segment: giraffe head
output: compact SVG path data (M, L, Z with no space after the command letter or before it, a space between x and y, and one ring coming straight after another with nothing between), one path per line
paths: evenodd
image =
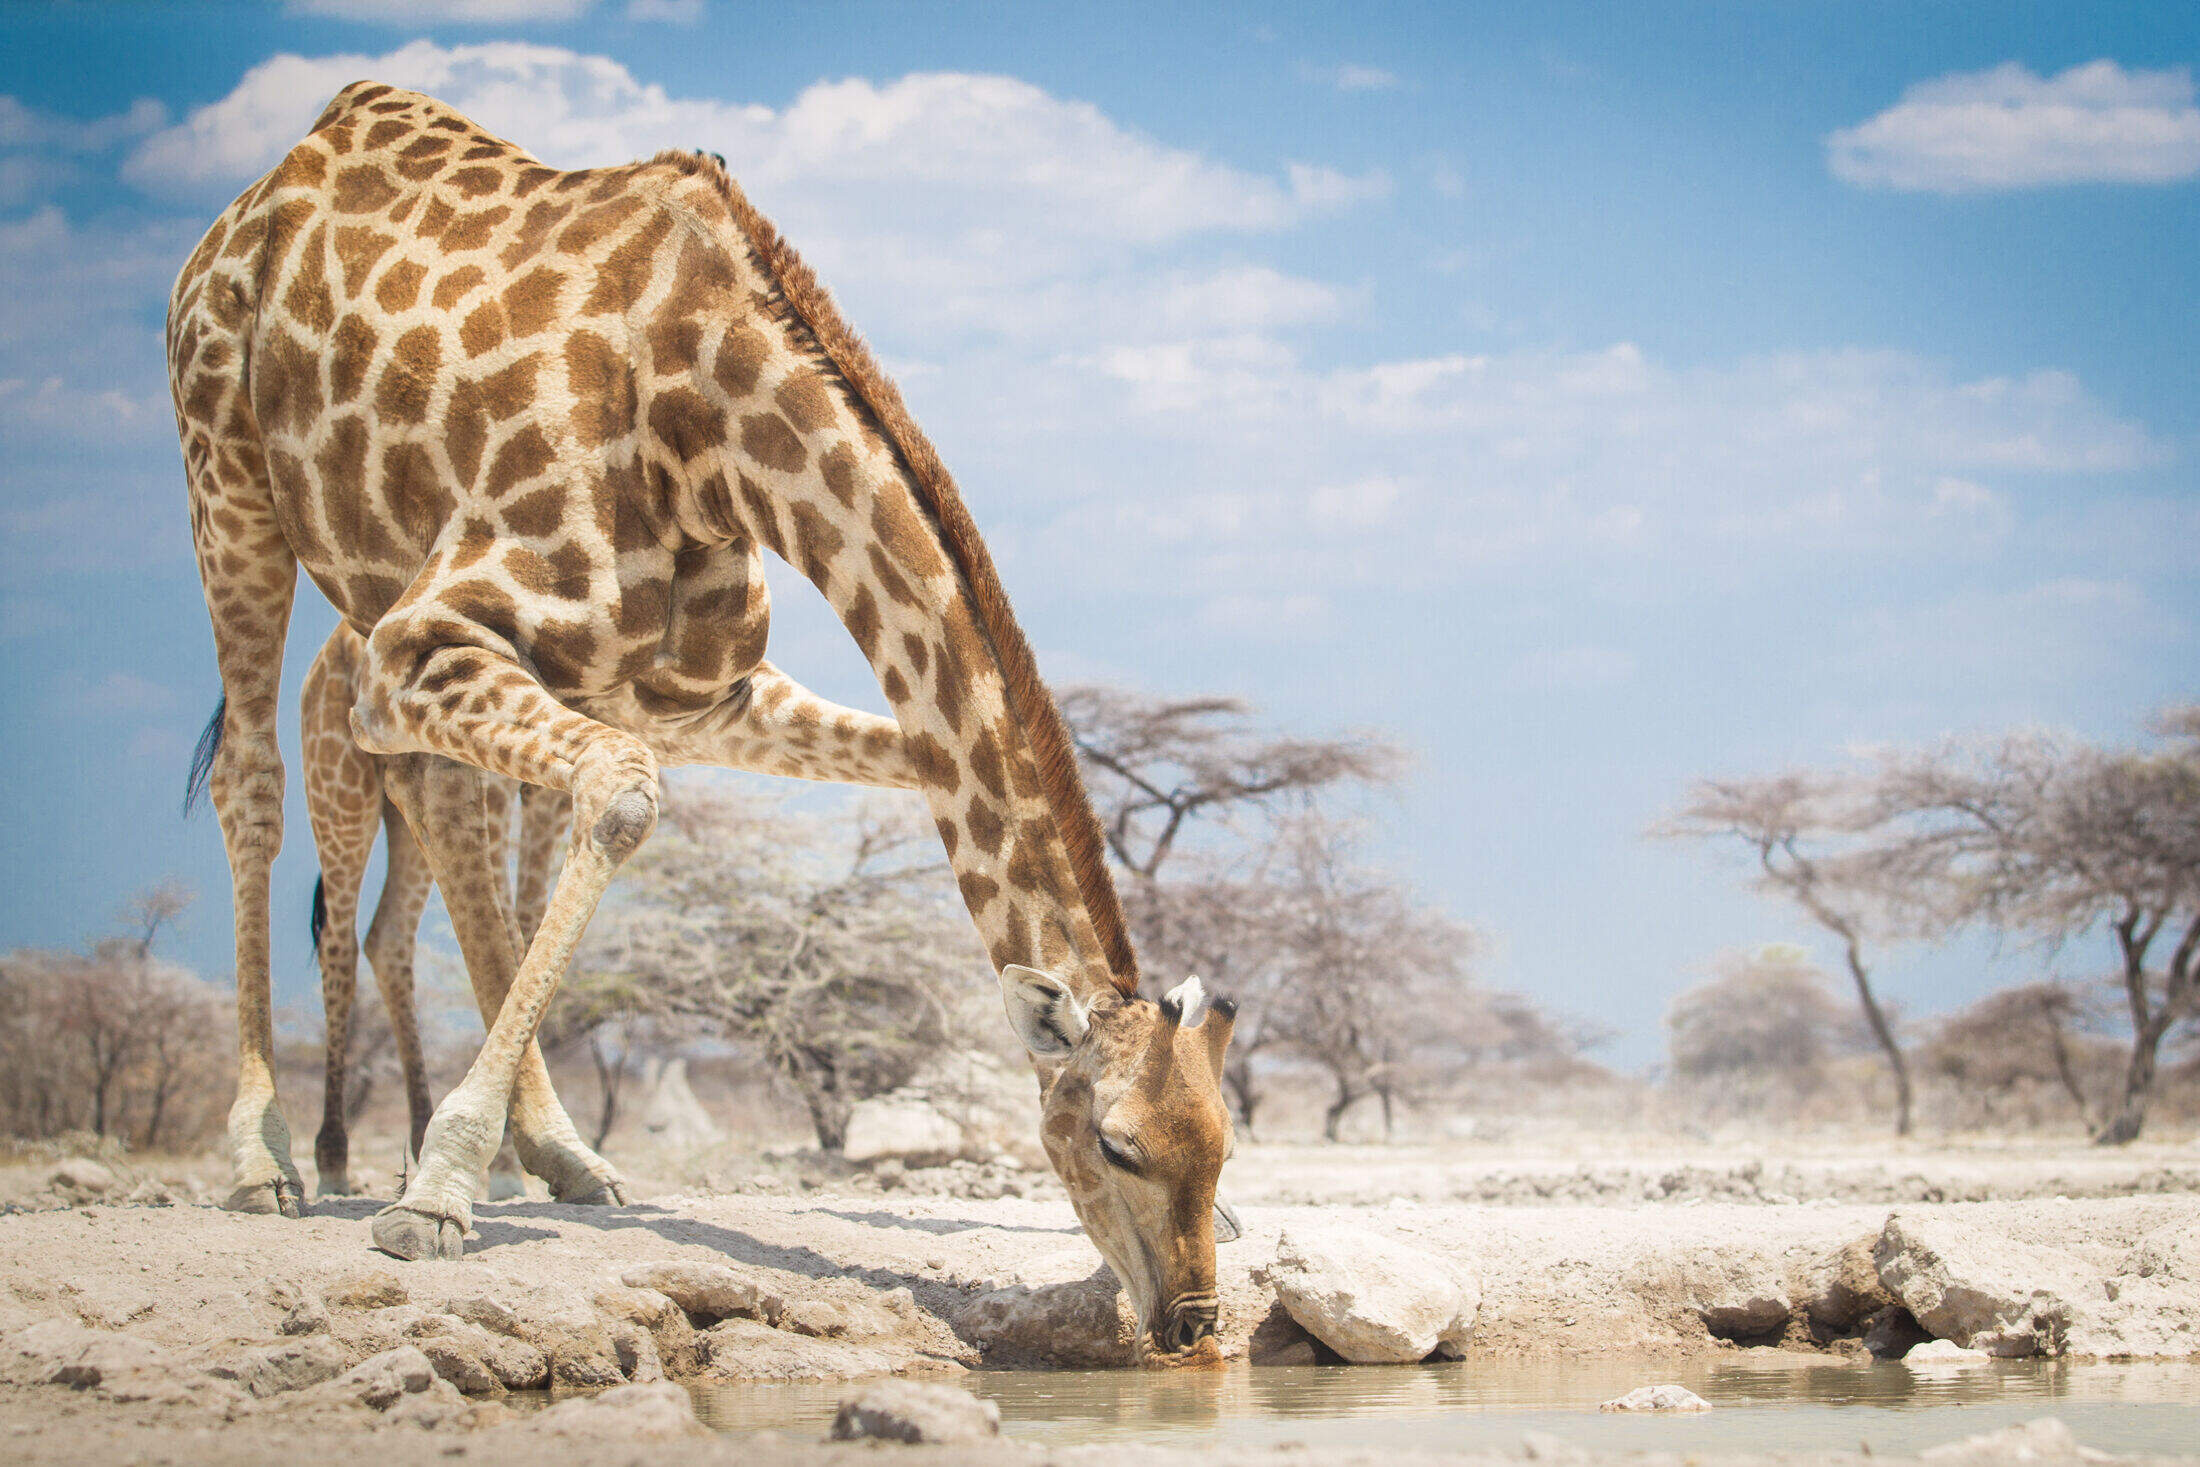
M1009 964L1000 979L1013 1026L1041 1066L1043 1144L1087 1232L1129 1294L1137 1316L1136 1344L1142 1361L1157 1364L1199 1364L1219 1361L1215 1246L1237 1236L1236 1218L1216 1200L1218 1177L1234 1137L1219 1078L1234 1026L1235 1004L1210 1000L1195 976L1157 1002L1108 992L1088 1003L1057 978L1030 968Z

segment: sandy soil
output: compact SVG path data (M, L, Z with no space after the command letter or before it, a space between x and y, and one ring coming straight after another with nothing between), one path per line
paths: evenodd
M368 1248L369 1199L326 1201L300 1220L234 1216L188 1199L206 1180L197 1163L122 1177L110 1197L135 1190L141 1202L62 1205L37 1164L0 1169L0 1338L55 1319L144 1340L186 1363L318 1329L355 1360L484 1297L554 1314L610 1309L622 1275L647 1264L732 1262L785 1297L786 1317L739 1325L784 1346L796 1374L860 1347L886 1351L887 1367L949 1373L980 1358L977 1340L954 1333L967 1304L988 1292L1075 1285L1100 1267L1056 1188L1027 1174L1019 1196L954 1196L845 1176L825 1183L760 1164L749 1177L761 1190L713 1195L667 1190L614 1212L527 1201L480 1205L464 1262L401 1264ZM1877 1236L1890 1214L1958 1217L2002 1238L2069 1251L2105 1270L2149 1232L2200 1225L2200 1150L2177 1144L2103 1154L2084 1147L1858 1147L1779 1158L1700 1145L1659 1150L1246 1147L1227 1178L1248 1232L1221 1252L1225 1339L1240 1368L1297 1332L1256 1277L1285 1229L1356 1224L1445 1257L1480 1278L1483 1302L1470 1356L1692 1353L1736 1348L1706 1325L1705 1294L1736 1270L1794 1278ZM435 1429L396 1426L370 1412L298 1412L283 1395L267 1401L118 1400L47 1384L0 1388L0 1454L22 1461L292 1461L373 1430L376 1454L396 1463L460 1455L500 1463L545 1455L535 1428L495 1406L444 1415ZM798 1310L821 1302L856 1315L904 1287L902 1339L868 1342L797 1322ZM682 1441L681 1458L823 1462L862 1448ZM1862 1324L1811 1333L1797 1313L1784 1344L1855 1353ZM658 1331L665 1371L678 1378L701 1357ZM299 1299L325 1299L329 1323L298 1325ZM623 1452L573 1453L572 1460L658 1460L629 1443ZM1030 1456L1030 1449L1004 1446L966 1460ZM1019 1363L1018 1350L998 1342L990 1363ZM1224 1462L1276 1459L1249 1450L1218 1454ZM1000 1178L973 1172L971 1190L990 1191Z

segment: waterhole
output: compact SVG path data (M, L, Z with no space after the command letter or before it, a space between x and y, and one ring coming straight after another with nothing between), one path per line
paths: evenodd
M1478 1361L1408 1367L1238 1367L1217 1371L973 1372L954 1381L999 1403L1005 1434L1039 1444L1265 1445L1452 1450L1515 1448L1526 1431L1545 1432L1587 1449L1729 1452L1841 1450L1902 1454L2051 1414L2061 1418L2087 1447L2126 1453L2189 1453L2200 1434L2200 1364L2009 1361L1912 1367L1892 1362L1856 1363L1770 1352L1697 1362L1613 1359L1497 1363ZM849 1384L743 1383L697 1389L697 1411L715 1431L822 1436ZM1707 1415L1649 1416L1599 1413L1598 1405L1639 1385L1683 1384L1715 1406Z

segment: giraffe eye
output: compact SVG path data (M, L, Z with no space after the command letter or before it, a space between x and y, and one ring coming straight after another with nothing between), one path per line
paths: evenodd
M1098 1145L1105 1162L1116 1168L1136 1175L1140 1170L1138 1162L1130 1153L1118 1145L1103 1132L1096 1132Z

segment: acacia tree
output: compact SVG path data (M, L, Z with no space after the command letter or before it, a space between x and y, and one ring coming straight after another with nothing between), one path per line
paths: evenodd
M853 815L809 815L726 783L693 783L666 807L658 834L636 857L593 928L585 964L599 983L618 984L666 1022L698 1021L717 1037L753 1045L804 1103L822 1148L840 1149L854 1102L904 1084L945 1041L966 1036L968 977L984 963L928 826L904 803L868 802Z
M7 1111L0 1128L27 1135L51 1135L75 1128L131 1142L141 1148L195 1141L217 1114L226 1082L218 1060L228 1012L217 990L153 954L160 932L189 905L188 891L166 883L134 898L127 911L127 934L96 941L86 953L23 949L0 958L0 1095Z
M1680 808L1652 829L1656 835L1742 843L1755 855L1757 889L1786 898L1839 942L1861 1013L1895 1081L1895 1133L1908 1136L1913 1124L1913 1089L1908 1064L1889 1017L1874 989L1866 942L1894 930L1887 916L1892 864L1889 851L1864 840L1878 818L1855 781L1845 777L1790 772L1777 775L1698 782Z
M1882 817L1903 828L1889 864L1907 872L1914 890L1931 894L1926 918L1945 929L1976 921L2059 950L2102 928L2112 937L2131 1039L2118 1092L2095 1110L2094 1140L2102 1144L2129 1143L2142 1131L2165 1038L2200 1012L2200 714L2189 707L2169 712L2157 725L2169 740L2156 751L2115 751L2043 734L2020 734L1986 746L1955 746L1883 759L1877 782Z
M1768 1101L1803 1103L1827 1086L1831 1061L1854 1045L1855 1027L1827 992L1823 976L1799 946L1777 942L1748 952L1725 952L1714 960L1712 978L1681 993L1666 1015L1669 1057L1675 1078L1705 1090L1714 1101L1741 1104L1750 1113L1760 1113Z
M2090 1052L2099 1048L2099 1041L2085 1036L2095 1016L2085 994L2070 983L2046 980L2022 984L1988 995L1940 1022L1926 1055L1932 1071L1979 1098L1986 1109L2033 1086L2054 1085L2069 1099L2088 1132L2100 1124L2082 1075Z
M1157 880L1185 831L1196 819L1234 823L1253 813L1268 816L1300 809L1317 794L1344 785L1379 786L1393 781L1403 769L1405 756L1393 743L1367 733L1322 740L1272 736L1253 726L1251 705L1230 697L1166 699L1118 688L1084 685L1067 688L1060 698L1112 856L1128 873L1147 881Z
M1274 873L1277 986L1271 1003L1277 1038L1324 1071L1332 1087L1323 1122L1325 1139L1336 1141L1345 1115L1370 1096L1380 1100L1387 1137L1397 1101L1418 1099L1438 1067L1419 1063L1428 1055L1480 1043L1476 1016L1484 1011L1470 985L1469 970L1479 945L1473 930L1418 902L1407 889L1357 861L1345 826L1308 816L1286 829Z

